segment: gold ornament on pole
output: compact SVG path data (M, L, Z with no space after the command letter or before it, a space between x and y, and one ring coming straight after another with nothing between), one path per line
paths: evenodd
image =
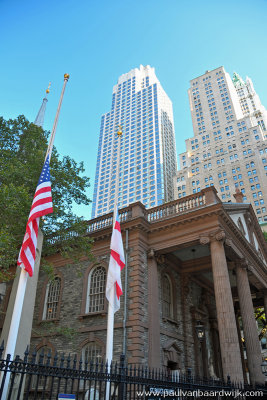
M122 125L118 125L118 130L117 135L120 136L121 136L123 132L122 131Z
M50 93L50 89L51 83L50 81L48 87L46 90L46 94L49 94Z

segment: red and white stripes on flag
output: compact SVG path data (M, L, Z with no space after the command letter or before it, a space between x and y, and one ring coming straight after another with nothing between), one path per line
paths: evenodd
M121 270L125 267L125 262L123 246L120 226L118 210L116 210L116 220L113 229L111 240L111 252L108 272L107 279L106 292L106 296L113 309L114 313L119 310L120 306L120 297L123 293L122 291L121 274ZM111 295L112 288L115 284L114 297Z
M26 231L20 252L18 260L18 264L28 272L31 277L33 274L34 266L36 255L37 242L39 225L39 221L40 217L48 214L53 212L51 188L50 176L49 161L49 155L44 164L38 183L35 193L31 209L26 227Z

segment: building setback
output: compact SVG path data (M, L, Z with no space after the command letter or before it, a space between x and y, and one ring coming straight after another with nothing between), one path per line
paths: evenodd
M199 192L203 188L215 185L219 196L223 201L233 201L233 194L237 188L244 194L244 201L252 204L260 223L267 222L267 130L267 113L254 89L251 79L247 78L245 82L235 72L232 80L222 66L212 71L208 71L203 75L190 81L189 98L193 127L194 137L186 140L186 152L179 155L180 169L174 179L175 198L180 198L187 195Z
M147 207L152 207L174 199L172 179L177 169L173 118L172 103L163 89L155 74L154 68L141 65L139 69L134 69L120 77L113 90L111 111L102 116L101 122L92 208L92 218L105 214L113 210L114 206L116 168L118 155L120 157L119 196L119 207L124 207L136 201L140 201ZM120 124L123 132L120 155L118 153L118 138L116 133Z

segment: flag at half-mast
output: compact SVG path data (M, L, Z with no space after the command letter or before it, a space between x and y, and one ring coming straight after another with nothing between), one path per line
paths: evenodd
M38 182L29 216L26 227L26 231L20 252L18 260L18 264L28 272L30 277L33 275L34 265L36 257L37 240L38 236L39 222L40 217L44 216L53 212L51 188L50 176L49 155L48 155L45 162Z
M124 268L125 264L123 245L120 226L118 210L113 214L117 216L113 226L113 230L111 240L111 250L109 266L107 278L106 292L106 296L113 309L114 313L119 310L120 306L120 297L123 293L122 291L121 274L121 270ZM112 288L115 287L113 292L115 296L112 296Z

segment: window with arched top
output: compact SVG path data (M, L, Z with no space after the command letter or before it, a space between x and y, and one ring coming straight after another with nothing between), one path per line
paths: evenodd
M162 279L162 311L163 317L168 318L173 318L173 310L172 291L172 287L171 282L169 276L165 274Z
M57 318L58 316L59 305L61 286L61 278L59 277L55 277L54 279L47 283L46 292L44 305L43 314L43 320L52 320Z
M86 313L91 313L104 311L105 305L105 299L106 277L106 269L102 266L95 266L91 271L88 278L87 296L86 303Z
M89 342L91 343L87 343L82 349L82 360L84 365L88 364L89 365L91 361L94 365L96 362L98 363L102 361L102 348L98 343L94 342Z

